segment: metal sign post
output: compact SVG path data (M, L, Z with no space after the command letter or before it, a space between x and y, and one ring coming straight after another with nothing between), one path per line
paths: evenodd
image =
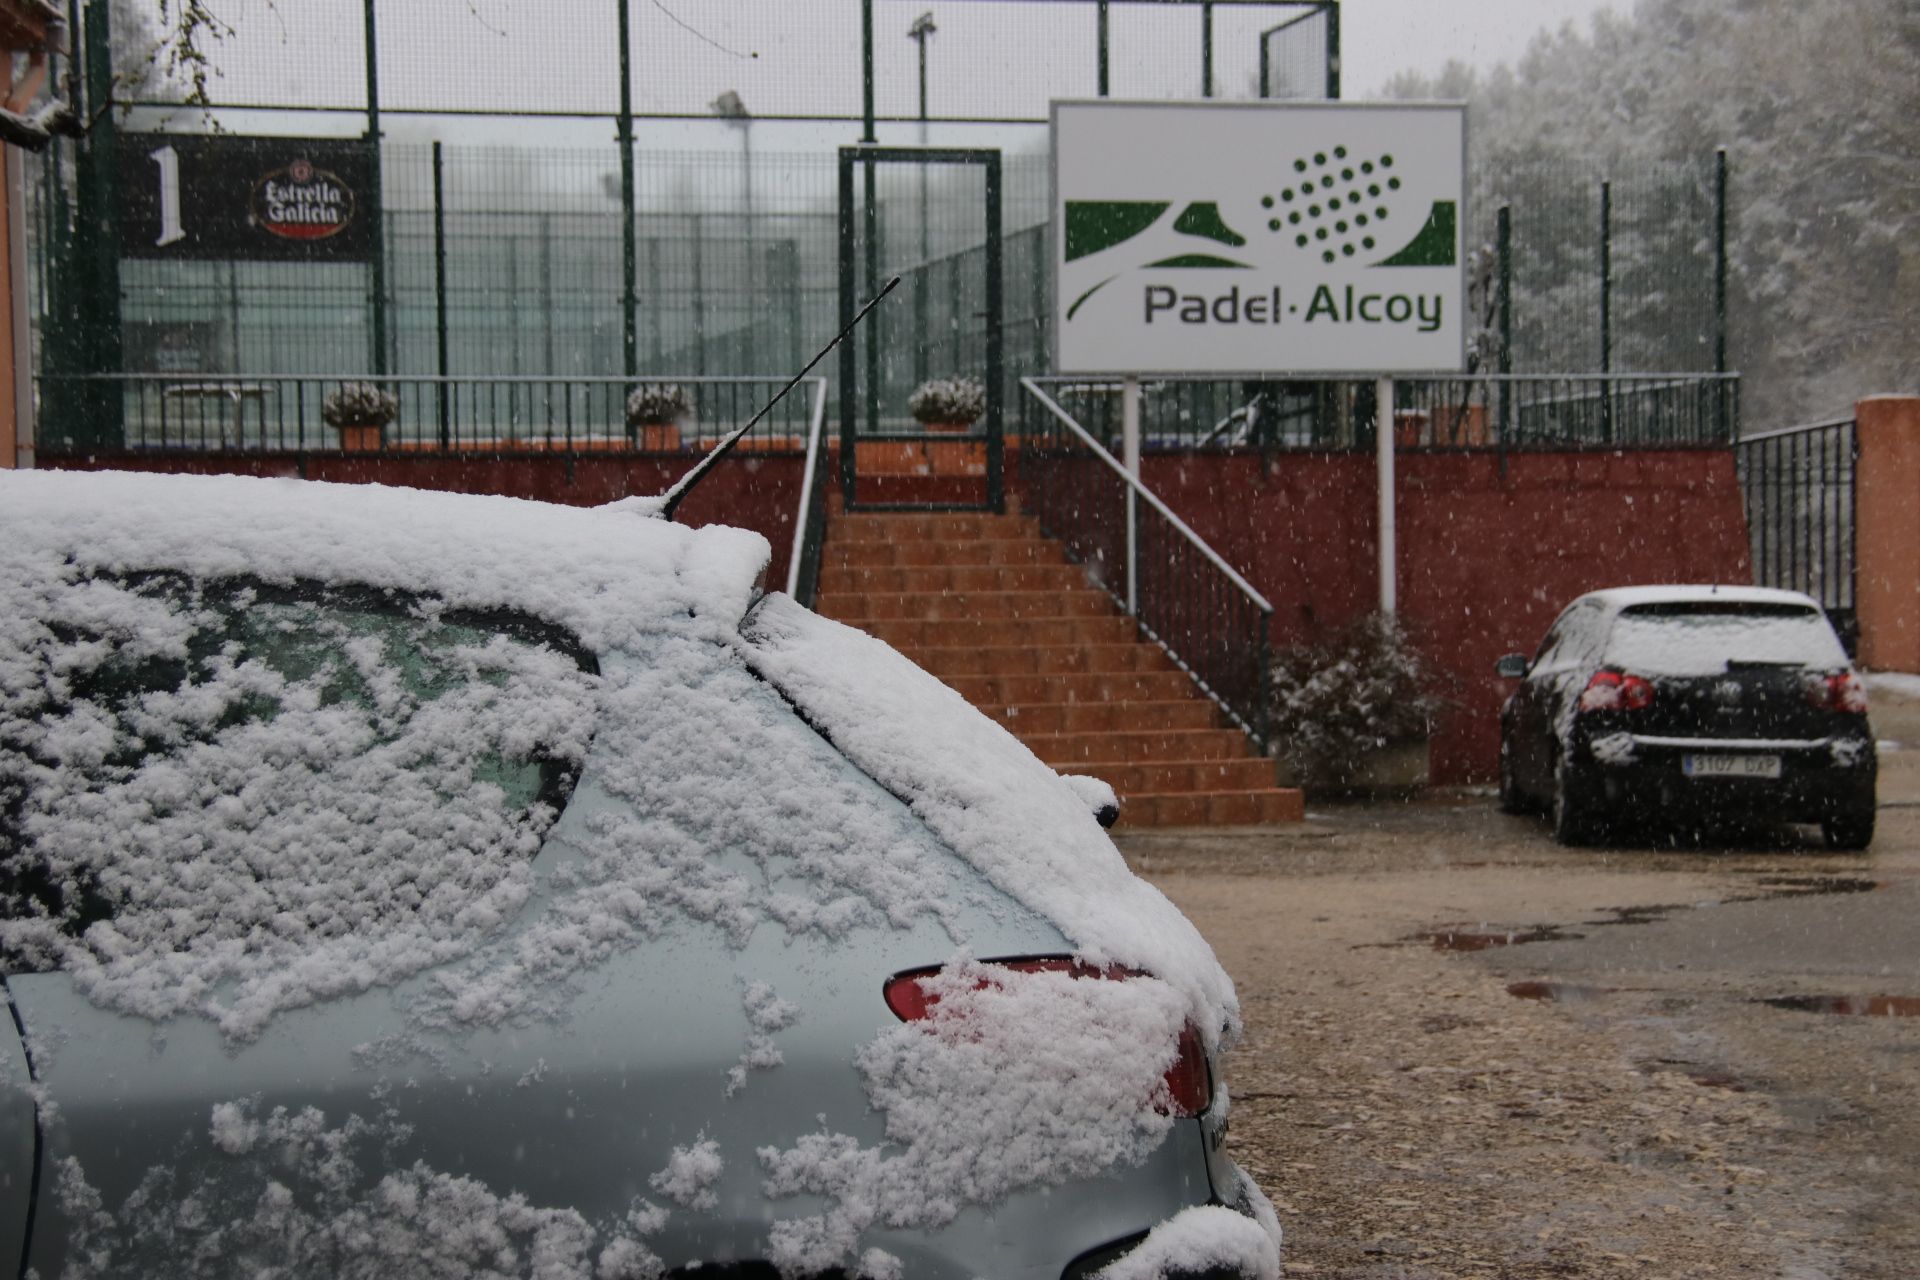
M1376 380L1376 442L1379 608L1381 613L1390 617L1395 614L1397 606L1397 556L1394 388L1394 378L1382 377Z
M1138 480L1140 476L1141 435L1140 426L1140 379L1136 376L1126 376L1122 384L1122 463L1128 474ZM1125 497L1127 610L1131 614L1137 613L1138 595L1138 521L1137 490L1129 485Z

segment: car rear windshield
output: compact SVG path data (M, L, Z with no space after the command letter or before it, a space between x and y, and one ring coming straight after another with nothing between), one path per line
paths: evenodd
M0 660L0 954L9 969L112 965L200 955L219 971L225 950L303 952L311 945L421 933L420 941L481 925L522 894L523 865L569 798L593 724L595 661L560 631L519 615L457 613L426 597L335 586L283 586L154 574L72 579L48 586L16 652Z
M1817 669L1835 669L1847 666L1846 655L1823 613L1816 608L1785 602L1703 600L1654 602L1623 608L1611 628L1605 652L1605 662L1635 672L1684 676L1719 674L1738 664L1794 665Z

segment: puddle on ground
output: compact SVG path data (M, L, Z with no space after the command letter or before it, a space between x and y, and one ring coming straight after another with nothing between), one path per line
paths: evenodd
M1453 929L1441 929L1415 935L1412 941L1427 941L1436 950L1454 952L1476 952L1496 948L1536 942L1578 939L1583 935L1567 933L1555 926L1533 926L1515 930L1497 931Z
M1602 908L1611 918L1583 921L1586 925L1602 927L1607 926L1645 924L1665 920L1674 913L1694 909L1694 904L1653 904L1640 906Z
M1903 996L1854 996L1811 995L1769 998L1757 1002L1785 1010L1852 1016L1883 1017L1920 1017L1920 998Z
M1758 885L1769 892L1764 896L1774 899L1807 896L1849 894L1872 892L1884 887L1882 881L1856 877L1810 876L1769 876L1759 878Z
M1616 992L1616 988L1598 987L1543 981L1522 981L1509 984L1506 988L1508 995L1521 999L1570 1004L1590 1002Z

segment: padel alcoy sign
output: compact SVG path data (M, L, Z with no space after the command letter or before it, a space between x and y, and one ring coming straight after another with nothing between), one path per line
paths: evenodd
M1062 373L1375 374L1463 370L1467 325L1463 263L1465 108L1456 104L1151 103L1060 100L1052 105L1055 370Z

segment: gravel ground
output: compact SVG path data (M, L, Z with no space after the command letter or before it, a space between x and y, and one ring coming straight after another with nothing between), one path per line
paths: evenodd
M1286 1274L1431 1280L1441 1277L1704 1276L1913 1280L1920 1260L1920 1018L1858 1016L1775 1007L1767 999L1920 999L1920 699L1876 693L1876 730L1916 747L1883 754L1880 837L1866 856L1827 854L1811 833L1762 829L1679 850L1649 835L1577 852L1555 847L1539 822L1496 814L1490 794L1453 793L1410 804L1320 807L1300 829L1129 834L1120 841L1130 860L1196 920L1238 983L1249 1034L1226 1064L1233 1095L1230 1147L1273 1197L1287 1232Z

